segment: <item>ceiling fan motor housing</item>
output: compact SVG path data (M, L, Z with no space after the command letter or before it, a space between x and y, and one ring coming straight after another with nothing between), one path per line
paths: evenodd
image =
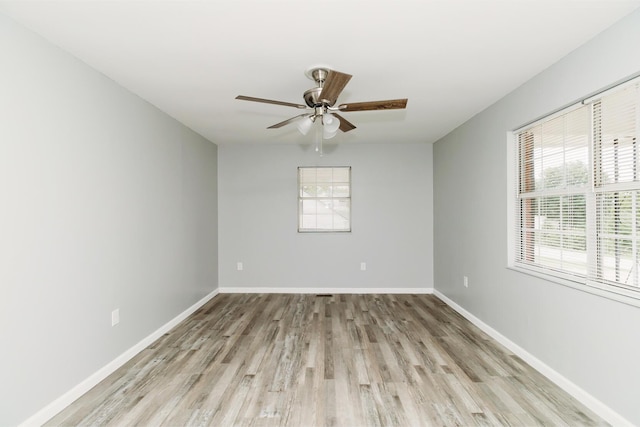
M311 108L322 107L323 103L319 96L322 91L322 87L314 87L304 92L304 99L306 104Z
M323 86L329 72L329 70L325 68L315 68L308 70L306 74L316 82L318 86L305 91L303 97L306 103L310 108L325 107L330 107L334 105L335 101L332 103L328 103L327 100L323 100L319 97L322 91Z

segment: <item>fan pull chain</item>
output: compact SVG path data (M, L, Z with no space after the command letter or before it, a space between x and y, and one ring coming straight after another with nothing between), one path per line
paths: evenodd
M321 158L323 155L323 140L322 133L321 135L322 130L321 126L316 125L315 130L315 150L319 155Z

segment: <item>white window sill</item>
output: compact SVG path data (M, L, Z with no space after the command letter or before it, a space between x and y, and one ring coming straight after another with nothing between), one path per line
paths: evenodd
M622 288L610 287L601 287L559 277L536 270L514 265L508 265L507 269L545 280L605 298L618 302L637 307L640 307L640 292L636 292Z

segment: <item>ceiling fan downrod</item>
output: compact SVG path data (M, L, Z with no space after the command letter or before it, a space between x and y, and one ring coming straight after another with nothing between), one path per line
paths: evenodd
M324 68L315 68L308 71L308 75L316 82L317 86L306 91L304 93L303 97L308 107L316 109L316 114L318 114L317 107L323 107L323 112L326 112L326 108L331 106L334 104L329 104L326 99L322 99L320 98L324 85L326 79L329 73L329 70Z

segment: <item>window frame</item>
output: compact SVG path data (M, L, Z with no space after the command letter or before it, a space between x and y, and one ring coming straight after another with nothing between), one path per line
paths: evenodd
M601 148L600 142L596 141L596 122L594 118L595 105L607 96L623 90L632 85L636 86L636 92L640 94L640 77L635 76L605 90L536 120L507 133L507 168L508 178L507 183L508 199L507 206L508 248L507 267L513 270L628 304L640 307L640 282L636 281L633 286L620 283L605 278L603 273L596 271L601 264L603 255L597 251L607 237L596 228L608 218L597 212L596 198L603 194L607 193L607 189L598 188L598 181L603 179L600 163L605 156ZM528 263L519 259L518 253L522 247L524 238L520 235L526 228L523 224L523 215L520 203L521 181L521 146L518 135L540 124L569 114L572 110L588 107L588 182L585 189L586 219L586 272L585 276L573 274L563 270L554 270L548 267ZM636 121L635 132L632 136L633 150L640 150L638 138L640 134L640 95L635 100ZM640 179L621 187L636 192L640 200ZM639 245L640 233L635 230L640 225L639 221L631 236L634 250ZM628 273L638 277L638 264L633 264ZM640 257L640 251L629 256L632 261ZM632 205L632 223L635 215L637 205ZM613 192L619 186L616 180ZM640 173L640 169L636 168L634 174ZM633 168L638 165L634 161Z
M299 166L297 169L297 203L298 207L297 214L297 232L303 234L312 233L350 233L352 230L352 166ZM323 199L343 201L348 201L348 228L344 229L339 229L315 228L304 228L302 222L303 215L302 210L303 200L314 200L318 201ZM303 184L301 178L303 169L346 169L348 172L348 197L341 196L335 197L332 195L329 197L302 197L302 188ZM341 181L335 181L332 176L331 185L338 183L345 184ZM333 211L332 216L337 215Z

